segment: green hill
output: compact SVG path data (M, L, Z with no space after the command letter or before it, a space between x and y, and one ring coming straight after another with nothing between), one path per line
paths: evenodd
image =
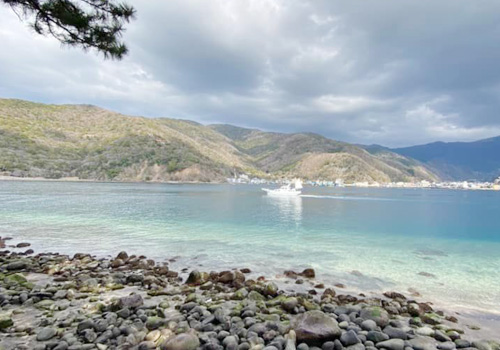
M47 105L18 100L0 99L0 172L5 175L48 178L77 177L83 179L127 181L222 181L236 172L265 177L296 176L312 179L335 179L340 177L347 181L410 181L437 178L433 173L416 161L388 151L380 154L371 154L357 146L328 139L319 135L306 133L296 134L271 133L225 125L206 126L190 121L172 119L132 117L88 105Z

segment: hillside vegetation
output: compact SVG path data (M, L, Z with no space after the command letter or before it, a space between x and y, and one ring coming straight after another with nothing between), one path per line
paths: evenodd
M162 118L157 119L126 116L96 107L85 105L47 105L18 100L0 99L0 173L22 177L42 177L49 178L76 177L84 179L128 181L221 181L235 173L243 173L265 177L299 176L303 178L333 180L340 177L347 181L411 181L423 179L433 180L437 177L425 167L416 161L388 151L378 154L372 154L357 146L328 139L319 135L306 133L294 134L271 133L225 125L206 126L190 121Z

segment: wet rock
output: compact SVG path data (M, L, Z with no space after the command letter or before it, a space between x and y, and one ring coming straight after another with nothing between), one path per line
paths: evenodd
M11 271L15 271L22 270L26 269L28 266L27 262L22 260L17 260L19 261L14 261L6 265L7 270Z
M295 332L297 337L297 341L301 342L305 342L309 344L321 344L325 342L339 338L341 334L341 330L338 325L337 321L320 311L316 310L306 312L298 316L294 321L292 327Z
M451 338L445 334L441 331L440 330L436 330L434 336L435 339L441 342L451 342Z
M441 318L438 314L434 313L426 313L423 315L421 315L421 318L423 322L431 325L436 325L441 323Z
M204 283L202 276L202 274L197 270L193 270L189 275L185 283L187 284L194 285L199 285L203 283Z
M284 310L291 312L298 306L298 299L294 297L288 297L283 300L281 304Z
M360 315L361 318L365 320L371 320L375 321L378 326L382 328L388 325L389 321L389 315L387 311L380 307L372 306L371 307L367 307L361 310Z
M148 330L154 330L159 328L165 325L166 324L166 320L160 317L152 316L154 317L148 317L148 318L145 325Z
M276 284L272 282L271 282L267 284L266 285L264 289L264 295L273 297L277 295L278 293L278 288Z
M219 273L218 281L221 283L230 283L234 280L235 276L235 274L231 271L221 271L223 272Z
M121 259L121 260L125 261L129 259L129 257L127 253L128 252L122 251L116 256L117 259Z
M315 270L311 268L308 268L302 271L301 276L308 278L315 278Z
M332 289L330 288L326 288L323 293L322 295L322 299L324 299L328 297L334 298L336 296L336 292Z

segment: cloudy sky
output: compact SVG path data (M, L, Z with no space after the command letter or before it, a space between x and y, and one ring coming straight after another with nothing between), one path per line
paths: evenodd
M56 40L35 35L7 6L0 5L0 97L20 98L48 103L88 103L133 115L190 119L203 123L225 123L284 132L310 131L348 142L402 146L437 141L466 141L500 135L500 0L386 0L382 1L216 0L129 1L137 10L137 19L128 25L124 39L131 52L123 61L106 61L93 52L85 53L75 48L62 48Z

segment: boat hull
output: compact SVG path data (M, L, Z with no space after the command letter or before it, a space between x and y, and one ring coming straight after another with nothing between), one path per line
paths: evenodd
M292 189L291 190L273 189L262 188L262 190L266 192L268 195L272 196L289 197L293 197L301 195L301 191Z

